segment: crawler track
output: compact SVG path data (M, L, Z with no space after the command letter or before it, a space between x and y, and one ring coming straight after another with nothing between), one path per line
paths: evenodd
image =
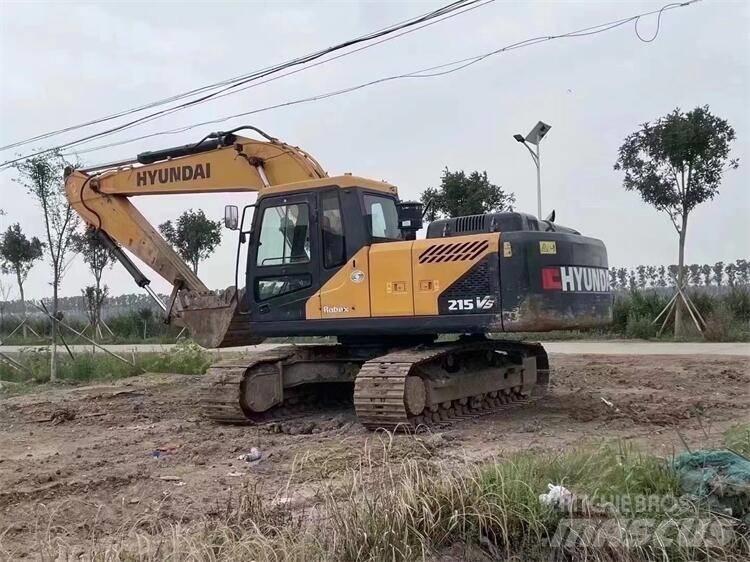
M383 353L373 350L369 354L342 346L286 346L255 354L244 360L226 360L213 365L205 376L201 389L200 402L206 417L223 424L266 424L300 418L336 407L346 408L350 403L352 385L354 407L360 422L369 429L393 429L431 425L444 426L453 422L482 416L526 401L537 379L546 383L547 364L546 355L540 345L488 340L474 340L442 344L421 345ZM256 395L248 392L246 386L255 377L278 380L283 389L279 394L281 401L263 412L254 412L248 403ZM289 386L288 374L295 369L314 374L309 384L296 382ZM347 397L341 390L342 383L350 389ZM333 386L329 382L339 383L338 389Z
M254 369L275 368L278 363L293 356L295 350L294 346L285 346L268 351L255 354L246 359L226 360L213 364L204 376L199 398L201 407L205 416L214 421L225 424L246 424L254 422L246 414L242 406L242 384L246 376Z
M496 366L493 358L482 367L489 373L486 377L493 381L490 387L479 385L470 374L446 371L445 359L462 354L474 358L488 353L512 351L517 357L534 357L543 352L540 346L488 341L478 343L464 343L427 346L396 351L366 362L357 376L354 397L355 408L359 421L369 429L397 429L401 426L414 427L421 425L446 425L452 422L481 416L503 409L510 404L526 401L536 380L536 369L527 373L517 364ZM466 383L465 388L474 387L481 391L443 399L438 387L447 380L457 382L461 376ZM515 372L515 376L508 378L508 372ZM545 361L543 368L545 375L547 366ZM423 392L422 383L427 388Z

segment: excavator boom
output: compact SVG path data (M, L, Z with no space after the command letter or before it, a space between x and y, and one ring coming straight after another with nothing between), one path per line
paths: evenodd
M226 192L260 192L269 187L323 178L328 175L313 158L301 149L281 142L261 132L267 140L261 141L236 136L234 132L214 134L214 139L187 146L140 154L136 159L102 167L68 171L65 186L67 197L75 211L90 225L103 232L116 243L126 248L172 285L199 293L208 292L208 288L128 199L132 196Z

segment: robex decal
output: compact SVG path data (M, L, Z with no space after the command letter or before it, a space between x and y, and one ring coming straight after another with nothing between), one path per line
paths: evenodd
M206 163L193 166L188 165L163 168L156 170L137 171L137 187L152 185L211 178L211 168L210 163Z
M557 266L555 267L543 267L541 271L542 277L542 288L545 290L553 290L565 292L610 292L608 269L596 267Z
M327 305L322 307L323 314L331 314L350 313L350 307L344 306L336 306L338 305L328 306Z

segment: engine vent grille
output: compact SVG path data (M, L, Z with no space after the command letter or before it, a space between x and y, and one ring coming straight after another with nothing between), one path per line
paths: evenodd
M469 215L469 216L456 217L455 228L455 233L474 232L483 232L486 215Z
M487 249L490 243L486 240L476 240L471 242L437 244L426 249L419 257L419 264L432 263L436 263L456 261L471 261L482 255Z

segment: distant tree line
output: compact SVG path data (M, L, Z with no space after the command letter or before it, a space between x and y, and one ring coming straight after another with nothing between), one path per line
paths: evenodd
M131 293L116 296L108 295L101 308L101 317L105 320L113 316L135 312L144 308L150 308L156 313L162 311L149 295L138 293ZM88 317L89 313L87 309L88 301L84 294L77 296L59 297L59 309L65 317L70 318L74 317L83 319ZM22 304L20 300L12 300L5 303L5 313L19 316L22 312ZM29 310L29 316L39 316L34 310ZM162 300L168 301L169 295L159 295Z
M734 262L727 263L720 261L712 265L706 264L693 264L684 266L683 275L686 286L701 287L729 287L746 286L750 284L750 261L739 259ZM675 287L679 278L679 269L677 265L663 266L639 265L634 268L614 267L609 269L610 285L612 289L627 290L639 290L651 288Z

